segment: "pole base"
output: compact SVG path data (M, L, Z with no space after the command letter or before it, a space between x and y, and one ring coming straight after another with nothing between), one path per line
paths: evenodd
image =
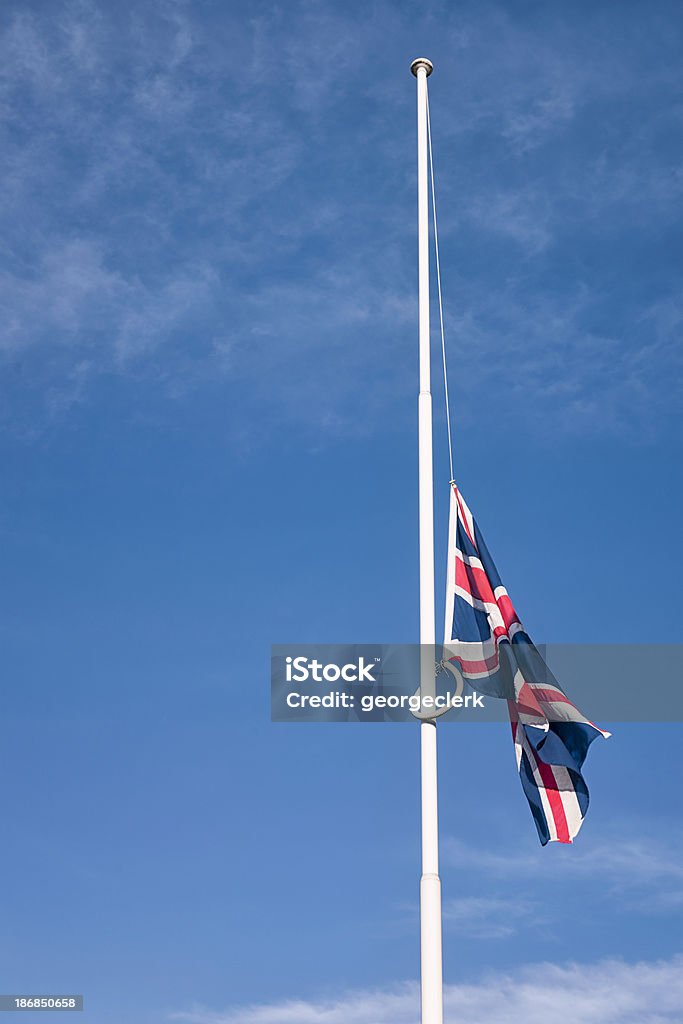
M423 874L420 881L421 964L421 1024L443 1024L442 940L441 907L441 889L439 877L435 874Z

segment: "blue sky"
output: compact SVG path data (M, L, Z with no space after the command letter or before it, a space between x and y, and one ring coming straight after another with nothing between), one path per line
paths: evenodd
M2 777L0 989L84 992L87 1022L144 1024L412 1024L417 1019L418 743L417 728L272 725L269 720L269 647L272 642L412 642L417 636L415 97L409 60L424 53L436 64L430 85L458 477L525 625L538 641L679 642L681 292L681 11L675 3L286 3L7 3L0 16L1 181L0 354ZM500 1024L511 1011L529 1024L566 1020L569 1006L587 1024L665 1024L681 1019L681 726L627 725L592 749L586 772L593 805L575 848L540 850L516 775L508 731L495 725L440 731L446 998L452 1019ZM437 535L442 559L448 475L440 395L436 397Z

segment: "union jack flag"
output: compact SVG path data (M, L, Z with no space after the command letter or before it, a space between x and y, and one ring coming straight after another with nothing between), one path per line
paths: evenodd
M473 517L454 482L451 486L446 613L445 666L468 681L477 692L507 700L520 781L531 809L542 845L552 841L571 843L581 827L590 800L581 769L591 742L599 735L609 736L584 717L567 697L524 630Z

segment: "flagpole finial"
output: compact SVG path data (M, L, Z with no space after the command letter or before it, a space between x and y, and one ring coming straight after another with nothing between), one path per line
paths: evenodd
M428 77L433 71L433 64L429 59L422 57L413 60L410 67L412 73L416 78L419 68L425 68Z

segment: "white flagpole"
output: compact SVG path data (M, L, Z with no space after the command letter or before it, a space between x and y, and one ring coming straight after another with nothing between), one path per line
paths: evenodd
M412 61L411 70L417 81L418 178L418 270L419 292L419 388L418 411L419 464L420 639L421 649L420 685L422 696L435 693L435 655L434 558L432 425L432 405L430 387L429 231L428 216L427 80L433 65L425 57ZM438 813L436 721L420 722L421 744L421 808L422 872L420 886L421 976L421 1024L442 1024L442 964L441 893L438 858Z

